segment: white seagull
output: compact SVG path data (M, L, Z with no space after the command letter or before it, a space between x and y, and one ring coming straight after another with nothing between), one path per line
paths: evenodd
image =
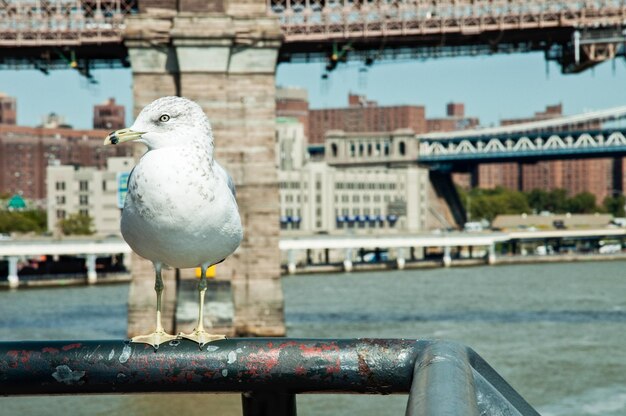
M203 312L204 296L207 286L205 274L208 267L222 261L236 250L242 239L242 228L232 179L214 158L214 145L210 123L200 106L190 100L179 97L164 97L154 101L143 109L131 127L110 133L104 141L105 145L132 141L145 144L148 149L131 172L128 183L128 190L121 220L121 231L125 240L136 253L153 262L156 274L155 290L157 297L156 329L153 333L134 337L132 341L157 346L178 337L164 332L161 320L161 299L164 286L160 270L166 265L177 268L190 268L201 267L201 277L198 284L199 298L199 313L197 325L192 333L178 335L196 341L201 345L225 336L206 333L203 324Z

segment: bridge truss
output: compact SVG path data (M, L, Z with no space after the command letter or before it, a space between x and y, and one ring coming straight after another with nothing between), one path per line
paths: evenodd
M622 106L574 115L550 119L490 128L421 134L415 137L419 142L418 163L430 166L433 170L456 171L467 171L479 163L550 160L555 159L613 157L626 155L626 106Z
M327 60L330 70L343 61L358 59L369 65L378 60L399 58L420 59L432 57L537 51L543 51L547 59L558 61L565 72L577 72L609 59L626 55L626 0L442 0L438 1L416 0L266 0L268 14L278 19L285 37L279 56L281 62L304 60ZM127 51L123 43L126 16L148 8L151 0L0 0L0 68L36 67L43 70L69 67L127 66Z
M49 69L60 68L68 68L78 69L87 74L89 69L95 67L106 67L127 66L125 50L122 37L125 26L125 17L137 11L137 0L1 0L0 5L0 68L38 68L45 72Z
M603 130L576 132L521 134L506 135L499 137L471 137L446 141L436 140L432 141L426 140L420 141L418 163L429 165L435 169L447 171L468 171L470 167L478 163L533 161L542 160L582 158L614 157L626 155L626 128L617 130Z
M330 71L339 62L355 58L370 62L377 59L392 57L429 57L511 52L544 51L547 59L558 61L565 72L578 72L605 60L626 54L624 46L626 39L626 0L551 1L545 0L448 0L438 1L416 0L268 0L268 12L279 17L287 43L281 52L281 59L286 61L328 58Z

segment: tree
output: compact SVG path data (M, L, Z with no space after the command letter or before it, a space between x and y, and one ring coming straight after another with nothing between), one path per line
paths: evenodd
M565 205L567 212L576 213L592 213L597 211L596 203L596 199L595 195L585 191L578 194L572 197L567 199Z
M91 235L95 233L95 230L93 230L93 219L89 216L78 213L76 214L70 214L67 218L61 219L58 223L62 233L65 235Z
M462 199L466 204L471 199L471 214L473 219L482 219L493 220L497 215L504 214L519 214L531 211L526 195L524 193L507 189L500 187L493 189L483 189L475 188L469 191L468 196Z
M547 203L545 209L551 212L556 213L563 213L567 212L566 204L567 198L567 191L564 189L555 189L547 193Z
M46 212L41 210L30 210L26 211L0 211L0 233L8 233L17 232L22 233L33 232L40 233L46 231L46 226L47 222L46 217Z
M626 202L626 197L623 195L617 195L611 196L605 198L603 202L603 206L607 212L611 214L616 217L625 217L626 213L624 209Z
M538 213L544 211L548 209L548 205L549 197L548 192L542 189L534 189L527 193L528 202L533 211Z

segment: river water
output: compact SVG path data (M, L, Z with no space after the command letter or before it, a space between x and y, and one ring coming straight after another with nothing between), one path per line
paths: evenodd
M292 337L324 337L341 338L364 337L393 337L452 340L471 346L544 416L626 416L626 262L580 263L505 266L294 276L283 278L288 335ZM127 285L0 292L0 340L27 339L89 339L125 337ZM114 414L133 415L241 415L239 395L178 394L174 395L127 395L0 398L0 415L88 414L93 416ZM407 396L298 395L298 415L403 415Z

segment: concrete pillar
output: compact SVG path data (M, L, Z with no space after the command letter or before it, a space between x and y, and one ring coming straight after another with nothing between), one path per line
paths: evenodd
M232 0L208 10L205 3L189 1L173 2L169 11L158 8L127 18L125 36L133 71L135 114L152 100L165 95L180 95L195 101L204 109L211 123L215 140L216 159L231 173L237 188L237 197L244 228L244 239L239 249L220 266L217 278L230 280L235 308L234 331L237 335L280 336L285 334L282 290L280 280L278 173L274 161L275 115L275 74L278 51L282 41L282 34L277 19L265 15L266 3L243 0ZM154 270L143 260L134 255L129 307L129 336L137 329L151 327L154 311L154 291L147 287L154 285ZM174 277L165 274L164 327L168 331L173 327L174 305Z
M345 257L343 263L343 268L345 272L351 272L353 269L352 255L353 249L348 247L345 251Z
M284 336L283 297L280 276L278 179L274 151L275 129L275 75L278 50L282 41L282 34L277 20L266 16L263 4L258 3L245 4L241 1L230 1L227 14L180 13L174 17L171 40L175 48L179 72L179 94L195 101L204 109L212 125L215 141L216 158L231 173L237 188L237 198L244 228L244 240L236 253L220 265L220 273L231 281L235 310L235 333L245 336Z
M87 280L88 284L94 284L97 282L96 261L96 255L94 254L89 254L86 256L87 276Z
M491 244L488 249L488 253L487 262L489 265L492 265L496 263L496 253L495 244Z
M9 263L8 266L8 280L9 288L14 289L19 288L19 280L17 267L18 261L18 256L11 256L7 258Z
M296 266L295 253L293 249L289 249L288 252L288 265L287 269L289 274L295 274L296 270Z
M449 246L444 246L443 265L445 267L450 267L451 265L451 247Z
M397 269L401 270L404 269L406 261L404 255L404 249L402 248L397 248L396 253L396 263Z

